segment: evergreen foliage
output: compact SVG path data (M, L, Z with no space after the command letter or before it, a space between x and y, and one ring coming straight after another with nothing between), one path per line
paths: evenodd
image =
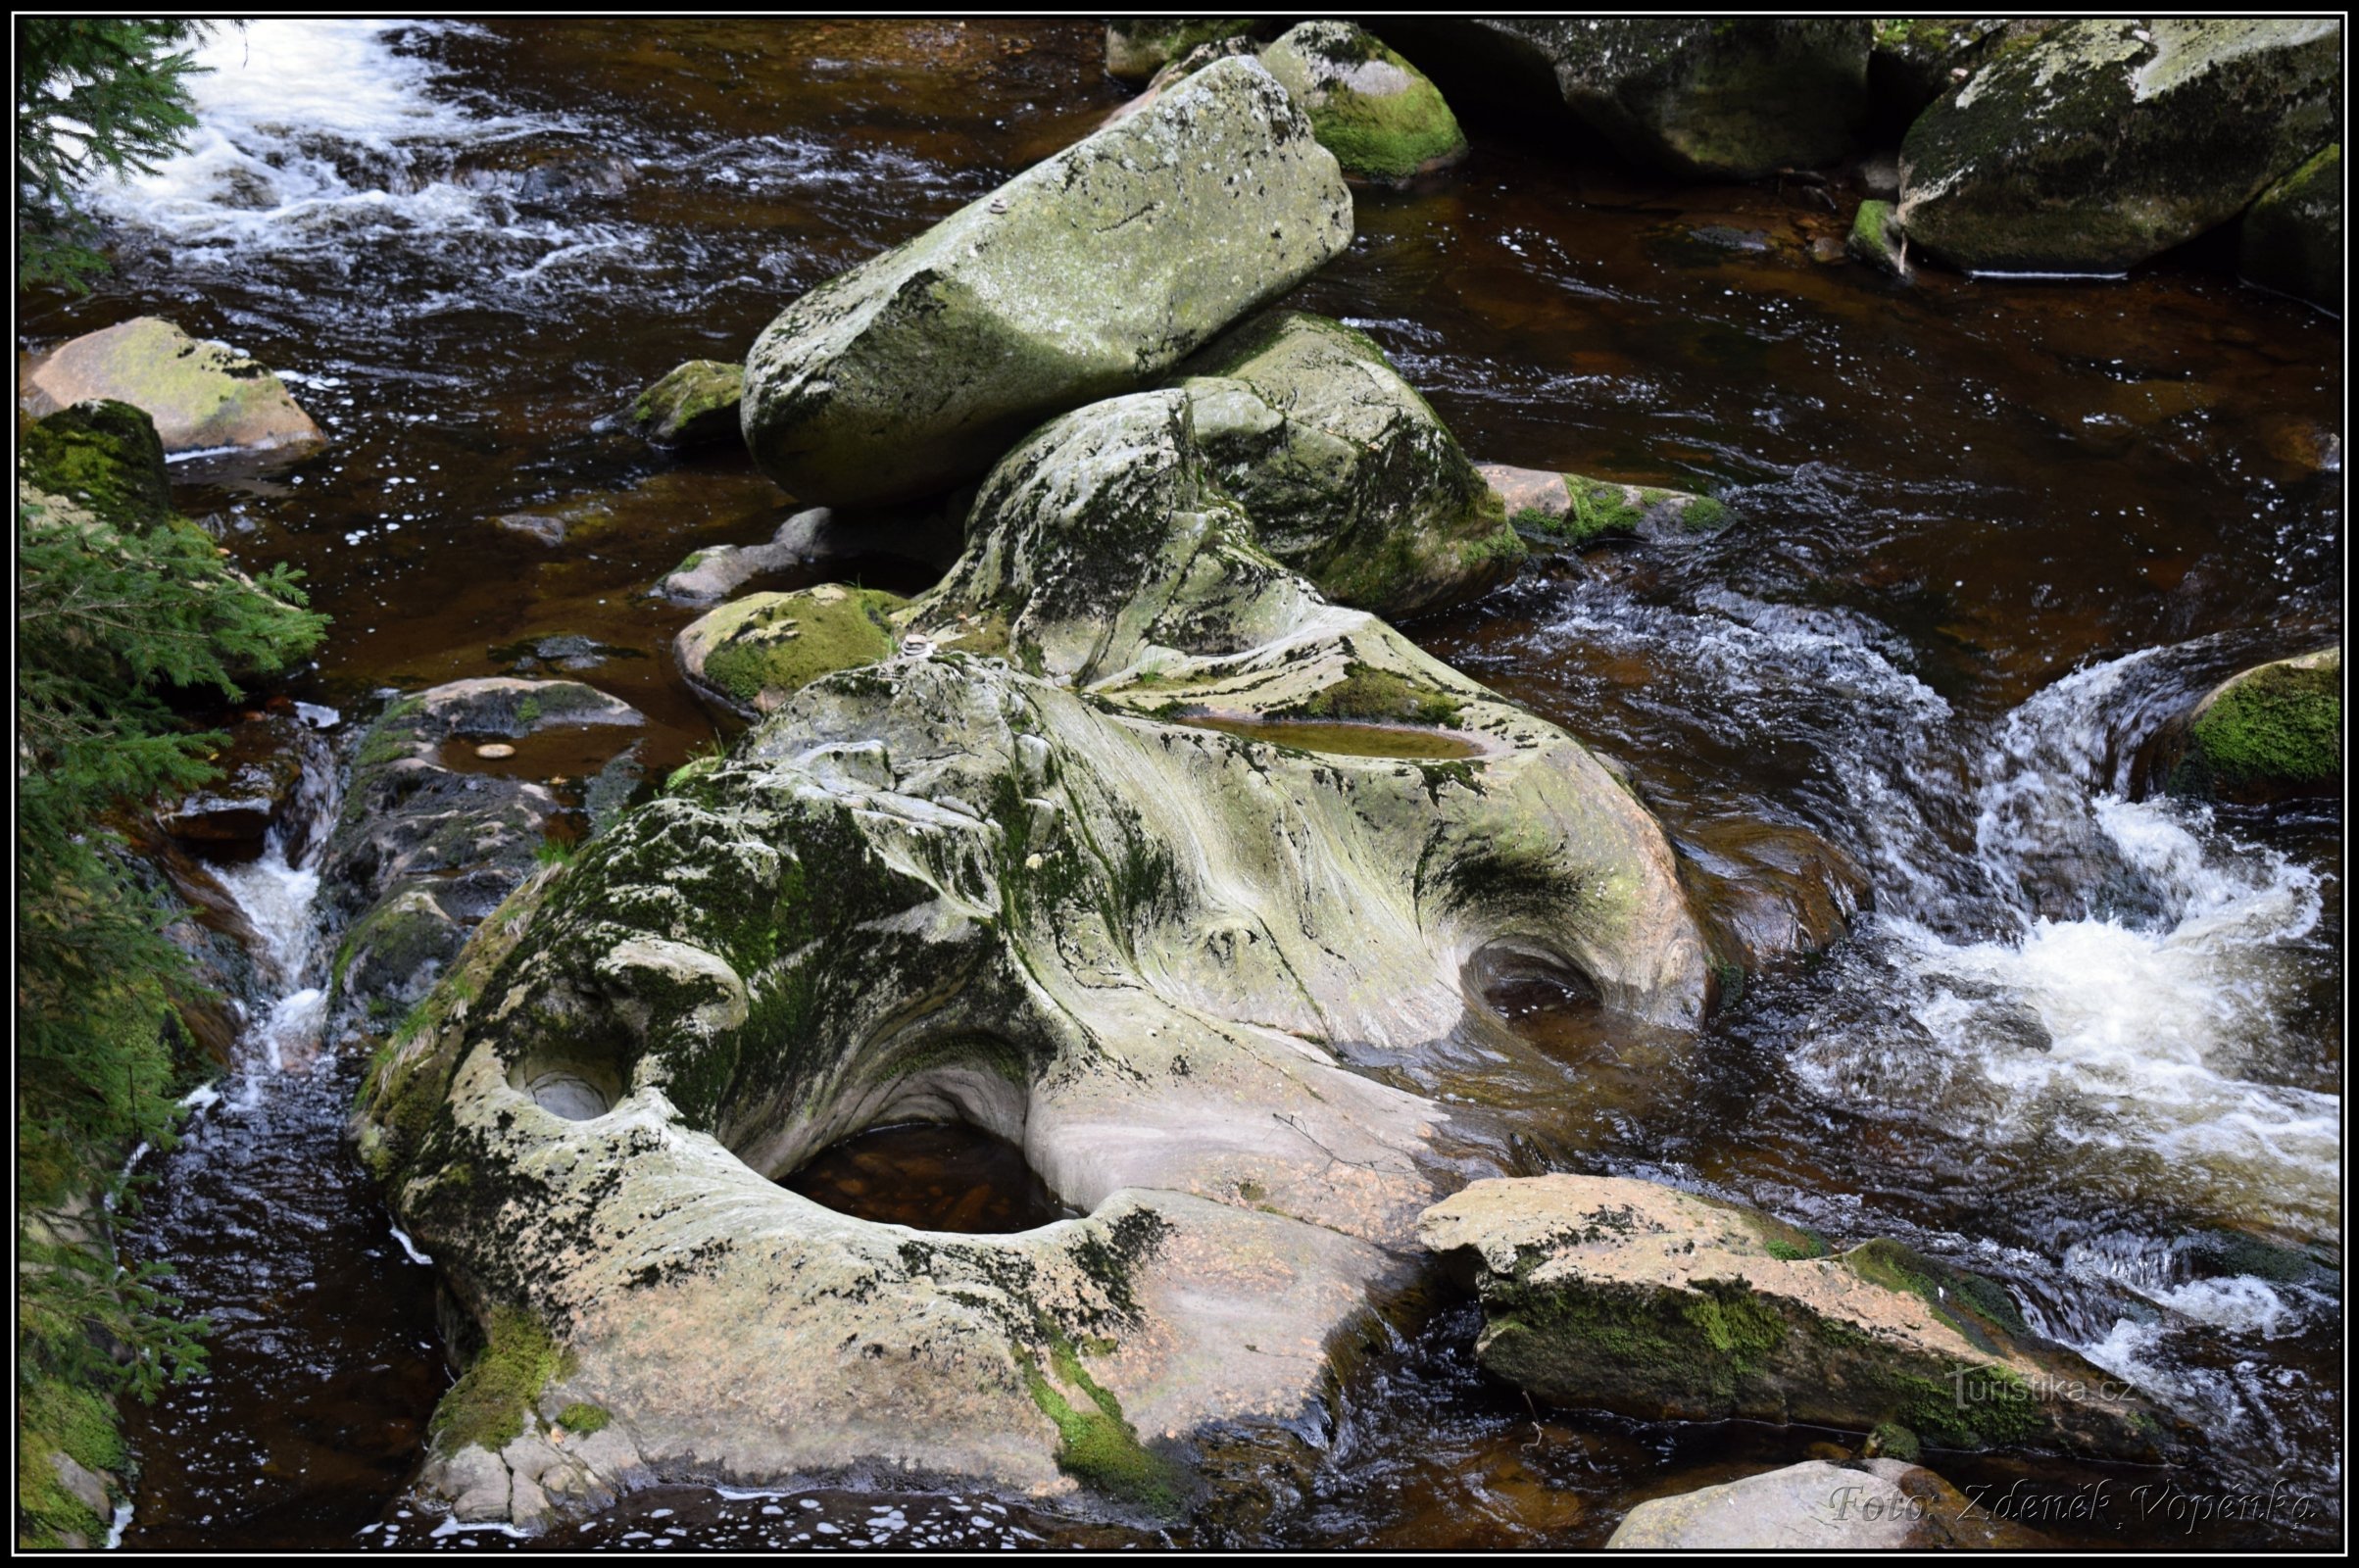
M153 172L158 161L177 150L195 121L189 106L185 78L199 68L190 47L201 40L211 24L185 19L115 19L68 16L19 17L17 21L17 180L18 287L57 282L81 291L106 267L89 220L78 209L75 195L99 176Z
M21 475L18 510L16 769L19 1504L23 1542L51 1545L104 1525L56 1484L55 1454L98 1468L112 1444L112 1395L151 1396L166 1380L202 1367L204 1322L177 1319L178 1301L159 1289L160 1265L121 1265L99 1211L127 1198L123 1159L140 1141L168 1145L177 1108L169 1028L173 993L193 985L185 957L164 931L173 916L133 879L114 821L159 793L201 785L221 736L188 732L171 701L207 690L234 699L238 672L281 670L319 642L326 619L310 612L286 567L249 579L195 526L143 506L151 475L127 474L90 490L98 511L36 488ZM41 467L28 441L24 469Z

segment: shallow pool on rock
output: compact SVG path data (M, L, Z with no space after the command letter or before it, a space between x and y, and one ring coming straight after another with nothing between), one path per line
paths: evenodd
M1302 750L1361 757L1438 760L1462 760L1484 756L1484 748L1471 740L1433 729L1367 723L1181 715L1178 722L1253 740L1266 741Z

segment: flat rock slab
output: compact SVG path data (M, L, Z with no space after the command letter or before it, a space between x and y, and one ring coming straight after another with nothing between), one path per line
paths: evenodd
M1483 1366L1536 1396L1650 1419L1794 1421L1862 1431L1892 1420L1941 1446L2048 1448L2150 1462L2171 1446L2170 1422L2126 1386L2065 1349L2030 1335L2002 1288L1881 1240L1834 1256L1820 1238L1752 1209L1644 1181L1563 1174L1475 1183L1423 1215L1418 1237L1481 1294L1487 1321L1476 1349Z
M21 403L36 416L91 400L112 399L137 406L149 415L168 455L229 448L252 450L307 449L324 442L324 436L272 371L220 344L195 340L170 321L142 317L67 342L25 368L21 383Z

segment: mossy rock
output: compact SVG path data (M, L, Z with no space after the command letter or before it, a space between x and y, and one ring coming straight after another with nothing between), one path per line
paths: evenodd
M527 1312L501 1306L490 1313L484 1347L437 1403L429 1428L436 1451L449 1455L471 1446L496 1453L525 1432L543 1389L564 1370L565 1356L553 1336Z
M1861 1432L1896 1422L1946 1447L2061 1447L2095 1456L2151 1460L2172 1445L2163 1416L2067 1349L2033 1337L2002 1287L1882 1239L1830 1257L1817 1237L1733 1203L1635 1180L1558 1175L1477 1182L1423 1215L1419 1239L1479 1293L1487 1321L1476 1353L1485 1368L1540 1397L1649 1419L1800 1422Z
M2186 754L2170 778L2174 791L2239 801L2261 801L2332 789L2341 778L2342 759L2339 648L2278 662L2241 672L2210 693L2196 708L2187 722Z
M1108 74L1122 80L1145 81L1201 45L1256 30L1264 24L1252 18L1109 18L1106 28L1106 67Z
M57 411L23 427L18 459L20 477L43 491L80 501L99 518L126 531L143 531L174 521L163 445L149 416L135 405L101 398Z
M2308 302L2339 316L2345 287L2339 143L2331 144L2266 190L2244 215L2239 239L2239 271L2247 280Z
M1970 71L2004 31L2047 24L2014 23L1985 18L1876 19L1869 64L1870 89L1880 123L1903 127L1956 83L1958 71Z
M1967 270L2118 273L2225 222L2337 134L2341 109L2341 24L2334 19L2235 19L2077 21L1997 46L1979 69L1917 119L1902 143L1900 219L1913 246Z
M322 434L273 372L220 344L192 339L176 325L157 318L140 318L73 339L31 364L23 378L35 414L98 399L116 399L138 407L152 418L165 451L172 454L227 448L307 450L323 442Z
M1372 339L1330 318L1284 310L1265 313L1225 333L1180 367L1175 384L1189 395L1189 430L1212 480L1252 517L1257 543L1275 559L1308 576L1335 601L1393 618L1464 602L1510 578L1526 553L1497 501L1429 404L1394 369Z
M1904 276L1907 271L1894 204L1880 200L1865 200L1860 203L1844 247L1852 257L1879 270L1894 276Z
M634 431L655 445L681 450L729 445L741 440L740 408L745 373L742 365L694 360L681 365L648 387L632 404L628 420Z
M896 634L888 617L907 602L880 591L828 584L788 593L756 593L723 606L685 627L677 639L678 662L692 680L735 710L750 715L771 711L795 692L825 673L875 663L894 652Z
M1376 182L1396 183L1456 164L1467 154L1467 141L1439 89L1410 63L1364 29L1346 22L1314 21L1296 26L1261 52L1262 63L1306 112L1318 141L1335 154L1346 174Z
M1508 515L1512 526L1535 549L1584 550L1613 539L1645 538L1660 542L1718 532L1730 522L1729 508L1716 498L1683 491L1630 484L1575 473L1559 473L1486 463L1477 470Z

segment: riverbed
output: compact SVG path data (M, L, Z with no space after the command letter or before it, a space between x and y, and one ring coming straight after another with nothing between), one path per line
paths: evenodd
M1747 978L1697 1036L1639 1032L1531 985L1491 1000L1521 1042L1426 1053L1405 1086L1510 1111L1506 1169L1597 1171L1707 1187L1849 1242L1886 1234L2003 1281L2033 1325L2160 1399L2207 1434L2194 1464L2166 1473L1937 1454L1954 1484L2019 1496L2067 1544L2326 1546L2339 1540L2342 823L2334 803L2213 808L2147 795L2140 752L2165 718L2237 667L2339 639L2341 338L2336 320L2236 282L2200 245L2109 284L1979 281L1926 270L1908 286L1826 254L1858 192L1805 185L1678 186L1476 122L1469 162L1404 192L1358 191L1354 244L1290 300L1372 335L1477 459L1715 494L1737 521L1692 540L1620 543L1542 564L1474 606L1408 625L1419 644L1625 767L1714 899L1780 874L1773 827L1815 834L1864 872L1870 906L1833 951ZM85 300L31 300L21 348L152 313L278 368L332 439L320 455L260 475L183 466L176 498L249 565L294 564L335 628L291 694L361 724L391 690L541 667L543 638L588 639L583 678L646 711L657 773L727 733L678 679L668 643L693 612L647 590L697 548L762 542L795 507L739 456L663 459L616 417L634 392L683 359L736 359L780 305L1086 133L1123 98L1088 22L577 21L415 24L257 22L211 44L191 151L98 203L121 236L117 272ZM287 1048L261 1021L129 1223L132 1250L175 1264L189 1310L215 1319L214 1372L131 1418L143 1475L124 1544L157 1550L415 1544L435 1525L399 1502L445 1369L430 1286L340 1142L358 1058ZM1194 1541L1327 1546L1595 1546L1640 1498L1799 1459L1823 1432L1664 1426L1534 1408L1472 1365L1473 1309L1439 1295L1396 1302L1302 1449L1232 1455L1269 1506L1199 1525ZM649 1493L551 1544L1116 1544L1132 1533L1005 1499L836 1488L778 1497ZM763 581L921 589L933 567L880 553ZM2169 1496L2266 1494L2274 1482L2311 1504L2205 1523ZM284 930L304 919L300 865L247 876ZM531 512L582 516L560 543L496 520ZM321 983L299 943L280 964L284 998Z

